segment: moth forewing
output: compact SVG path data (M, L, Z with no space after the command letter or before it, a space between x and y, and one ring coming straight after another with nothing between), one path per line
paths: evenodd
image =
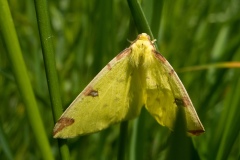
M126 49L119 54L102 69L97 75L85 88L77 97L66 110L62 115L56 124L54 128L54 138L70 138L75 136L88 134L100 131L106 128L110 125L126 120L134 118L139 115L142 106L144 102L143 101L140 81L137 81L138 78L132 67L129 62L131 50L130 49Z
M68 138L86 134L94 133L106 128L112 124L131 119L139 115L142 106L145 105L147 109L153 116L159 124L164 125L172 129L177 116L178 107L183 107L186 118L188 132L194 135L204 132L204 129L200 121L189 97L182 83L173 69L166 59L160 54L158 54L153 44L148 35L144 33L137 36L139 37L130 45L130 47L124 50L108 63L75 99L62 115L54 127L54 138Z

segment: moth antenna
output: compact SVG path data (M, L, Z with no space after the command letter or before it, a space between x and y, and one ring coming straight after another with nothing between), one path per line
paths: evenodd
M126 40L131 44L135 42L136 41L132 41L128 39Z
M158 40L155 39L151 41L152 44L156 42Z

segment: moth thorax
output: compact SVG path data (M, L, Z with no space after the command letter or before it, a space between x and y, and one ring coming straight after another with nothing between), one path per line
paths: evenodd
M139 65L143 65L149 57L151 55L152 49L153 49L151 44L149 43L152 43L148 40L137 40L134 44L133 43L131 47L132 51L131 56L131 61L133 66L138 67Z

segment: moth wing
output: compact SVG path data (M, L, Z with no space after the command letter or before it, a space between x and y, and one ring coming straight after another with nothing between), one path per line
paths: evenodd
M161 125L166 126L171 129L173 129L179 107L182 107L184 111L186 119L187 132L192 135L196 135L201 134L204 130L203 126L200 121L191 101L182 83L170 64L168 62L162 55L157 53L153 51L152 53L154 57L151 64L149 64L149 68L146 72L146 91L147 95L146 106L147 109Z
M126 49L122 52L105 66L100 72L87 86L78 96L66 110L62 115L56 124L54 128L54 138L67 138L74 137L80 135L88 134L102 130L106 128L110 125L121 121L130 119L136 117L139 113L143 104L143 94L138 76L134 70L129 63L129 54L131 53L131 49Z

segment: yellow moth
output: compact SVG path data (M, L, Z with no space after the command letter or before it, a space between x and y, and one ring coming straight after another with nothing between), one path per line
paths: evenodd
M187 132L193 135L198 135L204 132L204 128L200 121L191 101L184 87L173 68L163 56L157 52L152 41L146 33L138 35L137 39L131 43L130 47L125 49L109 62L75 99L62 115L55 125L53 133L55 138L70 138L75 136L88 134L100 131L108 127L112 124L137 117L140 113L142 107L144 106L156 120L160 124L169 128L173 129L177 114L180 107L184 110L186 121Z

